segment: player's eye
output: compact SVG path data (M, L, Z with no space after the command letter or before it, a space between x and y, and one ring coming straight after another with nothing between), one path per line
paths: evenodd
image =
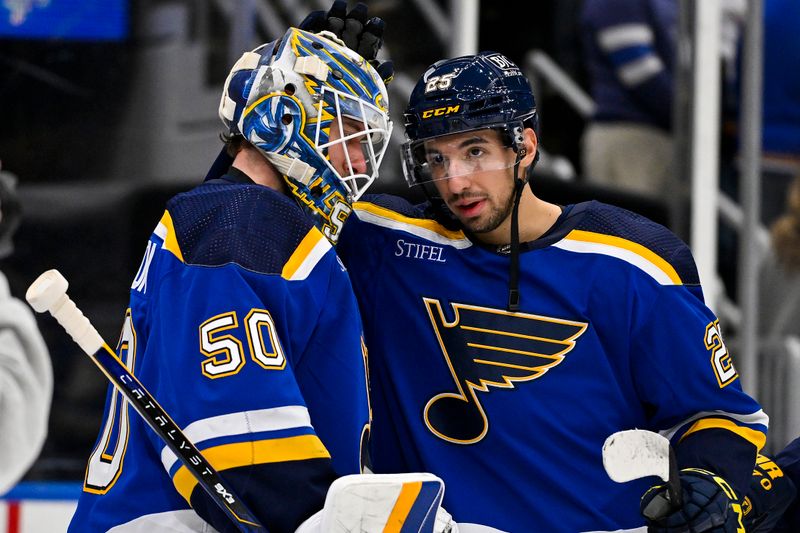
M479 158L486 153L485 152L482 147L472 147L468 149L468 154L467 154L469 158Z
M427 157L428 164L433 167L440 167L444 165L446 161L445 162L445 158L442 154L436 153L428 154Z

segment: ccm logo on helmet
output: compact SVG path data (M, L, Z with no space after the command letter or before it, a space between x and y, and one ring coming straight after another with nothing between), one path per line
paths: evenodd
M421 115L422 119L427 119L432 117L436 117L448 115L452 113L458 112L460 108L460 104L453 106L446 106L423 111Z

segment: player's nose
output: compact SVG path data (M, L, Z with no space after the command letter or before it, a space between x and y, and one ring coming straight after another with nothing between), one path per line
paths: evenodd
M468 190L471 184L471 180L469 179L468 175L464 174L460 174L449 177L443 180L448 191L452 194L458 194Z
M356 141L350 141L347 146L351 168L353 174L365 174L367 169L367 162L360 142Z

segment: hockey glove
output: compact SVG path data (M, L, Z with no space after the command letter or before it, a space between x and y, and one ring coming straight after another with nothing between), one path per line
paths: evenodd
M773 460L763 455L758 455L747 495L742 503L744 517L743 522L748 533L766 533L772 531L794 499L797 492L793 483Z
M371 63L386 84L392 79L394 70L392 61L378 61L377 55L383 43L383 35L385 28L385 21L378 17L368 18L366 4L360 2L348 13L346 0L336 0L327 12L321 10L312 12L297 26L300 29L312 32L329 31L341 39L347 47L356 52Z
M355 51L367 60L374 60L382 44L385 22L376 16L368 20L366 4L359 2L348 14L346 0L335 0L331 8L327 12L321 11L315 11L311 13L300 23L299 28L311 32L329 31L341 39L347 47Z
M667 496L667 484L653 486L644 494L641 500L640 509L647 522L649 533L744 533L742 522L742 509L734 492L725 480L708 471L694 468L687 468L680 471L680 479L684 504L679 508L674 508Z

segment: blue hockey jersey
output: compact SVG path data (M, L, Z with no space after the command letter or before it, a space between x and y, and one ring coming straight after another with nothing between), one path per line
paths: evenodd
M369 352L373 416L371 454L375 472L430 471L446 481L444 506L459 523L477 523L512 532L551 532L606 531L643 526L638 500L654 478L619 485L608 478L602 465L601 448L607 436L622 429L641 428L660 432L685 451L684 463L694 462L690 442L702 434L706 444L722 441L740 443L746 450L742 473L746 488L758 448L764 445L767 417L753 399L743 393L715 316L704 304L690 250L667 229L625 210L594 202L567 207L556 225L538 241L522 244L520 259L520 312L507 312L509 258L505 251L478 245L460 231L449 230L400 198L377 196L356 204L336 249L348 267L361 310Z
M270 531L293 531L299 523L322 507L328 485L339 475L360 473L362 464L361 446L368 432L369 414L362 329L348 275L328 241L291 199L263 186L237 183L228 178L204 184L171 200L150 239L130 292L130 305L116 352ZM111 387L99 438L88 464L83 491L69 531L198 531L231 530L231 526L178 459Z
M591 0L583 3L580 19L580 25L586 68L590 79L591 91L596 107L594 119L599 121L644 123L659 127L667 131L671 130L673 93L673 77L676 48L676 37L679 11L677 0Z

